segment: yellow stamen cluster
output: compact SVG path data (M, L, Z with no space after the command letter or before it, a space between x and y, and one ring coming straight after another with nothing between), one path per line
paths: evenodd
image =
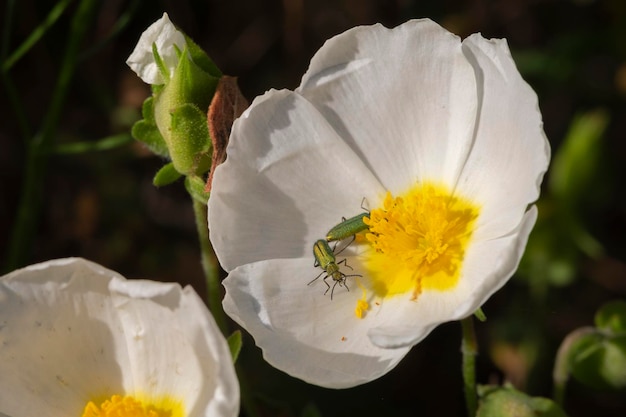
M152 403L142 402L131 396L114 395L109 399L105 400L99 407L92 400L85 406L82 417L182 417L182 407L178 404L170 404L170 406ZM168 401L163 402L168 404Z
M412 292L413 300L425 289L447 290L454 287L458 282L467 245L472 235L475 221L479 213L479 207L465 198L454 195L448 188L428 183L420 183L401 196L394 198L388 191L382 207L371 211L369 218L364 220L369 227L366 237L371 247L365 263L371 279L369 285L377 296L383 297Z

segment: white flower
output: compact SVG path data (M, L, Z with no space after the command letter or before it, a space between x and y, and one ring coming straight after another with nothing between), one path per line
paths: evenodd
M224 309L253 335L268 362L289 374L318 385L337 388L353 386L375 379L392 369L409 350L439 324L469 316L506 282L516 269L536 217L535 202L550 153L534 91L521 79L504 40L486 40L477 33L462 41L430 20L414 20L390 30L380 25L355 28L329 40L314 57L299 87L294 91L270 91L257 99L233 126L226 162L216 169L209 206L210 237L222 266L228 271ZM369 232L359 234L356 241L335 258L338 268L347 276L329 293L322 277L308 285L322 270L314 267L313 246L334 225L365 210L370 211ZM351 242L345 239L335 251ZM325 280L334 287L333 276Z
M176 29L169 19L167 13L164 13L162 17L147 28L142 34L135 48L125 63L144 81L149 84L165 84L165 80L160 72L154 59L152 47L154 43L158 52L165 66L171 75L178 64L179 59L176 48L181 52L185 49L186 43L184 35Z
M239 389L228 348L212 317L201 300L191 287L141 280L129 280L96 264L80 259L60 259L27 267L0 278L0 410L0 414L15 417L49 416L100 416L96 409L104 402L134 404L126 415L139 416L148 415L143 408L156 410L158 417L237 416L239 408Z

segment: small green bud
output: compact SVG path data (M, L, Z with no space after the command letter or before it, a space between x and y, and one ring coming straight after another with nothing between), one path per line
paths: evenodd
M220 71L202 49L170 22L168 17L165 13L162 18L149 27L142 35L135 49L127 61L128 65L145 81L152 85L153 99L146 100L143 109L144 120L137 122L133 128L133 136L147 145L153 152L171 159L174 168L182 175L202 176L208 172L211 165L212 144L207 124L207 112L215 92L218 81L222 75Z

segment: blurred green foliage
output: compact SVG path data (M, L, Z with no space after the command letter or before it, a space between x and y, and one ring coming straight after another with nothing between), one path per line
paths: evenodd
M550 175L539 205L541 216L529 240L519 273L528 280L535 293L545 294L549 285L561 287L569 284L575 279L579 262L583 255L596 259L603 255L604 249L586 228L582 217L588 197L592 195L597 182L602 181L598 174L602 161L602 138L608 124L608 116L606 111L596 110L574 117L562 144L553 156L550 171Z
M128 276L193 284L201 295L205 290L191 204L182 182L158 190L152 184L154 175L165 162L128 139L128 132L141 115L141 106L151 91L124 64L143 30L166 10L174 22L188 33L226 74L237 75L244 94L250 99L270 88L296 87L313 54L326 39L355 25L379 22L392 27L410 18L429 17L463 37L478 30L486 37L506 37L521 73L537 92L554 158L538 203L540 215L518 275L483 306L489 320L478 324L478 382L499 383L506 380L531 396L550 396L555 354L564 337L577 328L592 325L595 312L607 301L626 297L626 140L626 2L619 0L489 0L416 1L355 0L306 2L299 0L218 0L163 2L136 0L114 2L34 0L26 4L8 0L1 8L0 177L0 264L8 265L11 231L20 215L27 221L20 264L68 256L83 256ZM460 370L460 325L453 323L439 327L389 374L364 386L338 391L309 386L268 366L250 336L244 333L238 363L246 378L258 416L363 416L464 415ZM568 386L564 407L570 417L626 415L626 398L622 392L598 391L573 380ZM18 215L18 203L28 177L28 150L41 140L40 132L46 132L47 142L34 161L39 187L32 198L32 211ZM87 7L82 36L71 43L78 15ZM623 324L610 315L595 326L614 331ZM162 184L176 180L165 171ZM596 361L596 353L582 355Z
M579 382L594 389L615 390L626 390L626 301L618 300L603 305L595 315L595 328L582 328L573 332L574 337L569 337L570 341L565 340L563 352L566 356L567 372L571 373Z
M566 417L566 415L560 407L548 398L536 397L531 397L509 386L482 386L479 390L481 399L480 406L476 415L478 417L500 417L504 416L515 417Z

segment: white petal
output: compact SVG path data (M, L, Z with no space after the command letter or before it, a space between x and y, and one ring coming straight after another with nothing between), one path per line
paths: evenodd
M210 315L191 288L181 291L180 286L146 281L127 281L119 275L83 259L68 259L48 262L13 272L0 281L0 397L0 412L16 417L39 415L80 415L88 401L118 394L143 394L166 395L183 400L189 416L235 416L238 412L239 391L226 344Z
M489 239L508 233L518 225L528 205L538 198L543 175L547 169L550 153L549 145L543 131L543 125L535 93L521 77L511 57L505 40L486 40L476 33L464 41L464 51L476 70L479 82L478 90L481 95L479 119L473 146L458 183L458 188L465 196L470 196L483 205L476 232L476 239Z
M152 48L153 43L155 43L160 56L171 75L179 62L174 45L176 45L182 52L186 46L186 41L184 36L170 21L167 13L164 13L161 19L157 20L143 32L135 48L125 63L145 82L149 84L164 84L165 80L159 71L154 59Z
M379 25L352 29L327 41L314 57L297 91L312 102L330 122L343 140L347 142L372 170L384 186L393 193L402 192L419 180L434 180L448 184L455 183L470 146L477 110L476 83L473 69L463 54L460 39L431 21L426 19L410 21L391 30Z
M176 398L184 398L187 405L191 407L188 412L190 416L237 415L239 391L233 368L230 364L230 353L211 315L191 287L186 287L182 292L178 284L168 284L139 280L113 280L110 285L112 299L123 328L133 377L133 389L145 393L147 387L157 393L170 393Z
M75 300L70 291L81 291L82 283L74 278L74 271L82 272L80 267L74 267L75 261L61 263L55 261L18 271L3 277L0 289L1 318L0 323L0 385L0 411L15 417L38 415L46 410L52 415L80 415L91 394L104 391L123 392L125 384L119 366L128 366L128 357L117 353L112 345L109 327L93 316L105 317L112 313L105 306L99 307L100 294L107 292L108 277L102 277L101 281L94 280L91 293ZM100 310L99 314L92 314L92 309ZM61 287L67 288L65 292L56 291Z
M380 324L376 316L376 310L369 311L366 319L359 319L353 314L357 299L361 297L361 293L353 278L347 278L350 291L336 286L332 301L329 294L323 295L326 288L321 278L307 286L319 271L306 260L285 259L253 263L235 269L223 283L227 290L224 305L225 311L254 336L256 344L263 349L264 358L275 367L307 382L330 388L343 388L355 386L375 379L391 370L407 354L408 348L390 349L381 349L372 345L365 334L371 325Z
M342 216L349 217L362 212L361 203L364 197L376 204L384 190L358 157L337 136L332 128L313 106L299 95L289 91L271 91L255 100L250 108L234 124L227 152L229 157L215 172L213 187L209 201L209 223L210 237L222 266L229 271L240 265L265 259L303 257L311 254L313 241L323 237L330 228L341 221Z
M537 208L533 206L525 214L522 221L515 230L506 236L487 241L473 242L469 248L464 263L462 276L456 289L447 291L424 291L414 302L401 297L386 300L381 309L381 314L386 314L386 323L398 323L392 326L387 325L372 329L369 333L372 343L383 348L388 348L418 344L434 327L445 322L462 319L472 314L490 297L506 283L516 270L525 248L528 237L537 217ZM494 263L486 263L485 259L491 259Z

